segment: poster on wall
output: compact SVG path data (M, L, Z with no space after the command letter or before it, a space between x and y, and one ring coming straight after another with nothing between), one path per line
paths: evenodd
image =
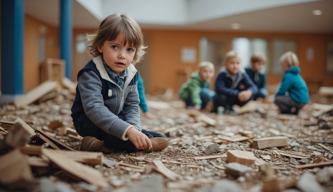
M181 49L181 59L182 63L188 64L193 63L197 62L196 61L196 49L194 48L186 47Z

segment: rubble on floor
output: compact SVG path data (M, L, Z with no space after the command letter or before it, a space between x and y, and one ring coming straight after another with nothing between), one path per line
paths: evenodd
M333 191L333 105L313 103L309 105L297 116L278 115L276 107L270 102L262 103L253 102L244 108L237 108L237 115L219 115L186 110L180 101L154 98L149 102L151 112L155 115L154 119L142 119L145 128L165 133L170 138L170 146L161 152L153 153L140 152L131 154L121 153L106 154L95 152L86 152L78 151L82 137L78 135L73 127L70 110L75 91L71 82L65 80L66 86L51 82L47 83L52 87L39 87L35 93L28 93L28 99L21 98L13 104L0 107L0 188L4 191L24 190L29 191L140 191L281 191L285 190L298 191Z

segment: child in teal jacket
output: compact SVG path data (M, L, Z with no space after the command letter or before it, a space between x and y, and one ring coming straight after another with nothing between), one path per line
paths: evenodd
M284 70L285 70L283 78L277 91L275 95L275 99L274 103L278 106L280 112L286 114L295 114L297 115L300 109L309 102L310 98L308 89L306 84L303 78L301 77L300 72L299 62L297 57L295 53L291 52L288 52L281 56L280 61Z
M214 73L214 66L212 63L208 62L201 62L199 66L199 71L198 73L196 72L192 74L191 79L190 79L182 85L179 94L180 98L185 102L186 107L190 108L192 107L198 110L202 110L206 109L209 110L206 108L211 102L214 94L210 89L210 81Z

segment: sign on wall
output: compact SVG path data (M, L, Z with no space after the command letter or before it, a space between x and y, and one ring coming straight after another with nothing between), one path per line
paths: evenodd
M196 50L195 48L185 47L186 48L182 48L181 51L181 59L182 63L196 63Z

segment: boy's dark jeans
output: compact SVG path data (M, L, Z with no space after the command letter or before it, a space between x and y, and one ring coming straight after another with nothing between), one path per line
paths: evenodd
M304 104L299 104L295 102L288 96L276 96L274 102L277 106L279 109L280 113L285 114L298 114L300 109L303 108Z
M234 105L242 106L244 105L251 100L251 98L248 100L243 102L239 100L237 96L233 97L234 96L219 95L215 95L213 99L214 105L214 107L213 112L217 112L217 108L221 106L223 107L225 112L229 112L234 110L232 108L233 106Z
M205 109L205 108L208 103L208 102L212 101L213 96L214 94L210 89L206 88L202 88L200 91L201 106L201 110ZM194 107L195 105L192 101L192 97L188 97L184 102L185 102L186 107Z
M131 141L127 140L128 141L124 141L120 139L105 132L99 128L95 126L92 122L85 122L87 123L81 125L81 127L75 126L76 129L79 134L84 137L85 136L91 136L95 137L100 140L104 141L104 145L115 152L130 152L128 153L140 151L134 146L134 145ZM165 136L157 132L145 130L143 129L142 131L146 136L150 138L157 137L165 137Z

